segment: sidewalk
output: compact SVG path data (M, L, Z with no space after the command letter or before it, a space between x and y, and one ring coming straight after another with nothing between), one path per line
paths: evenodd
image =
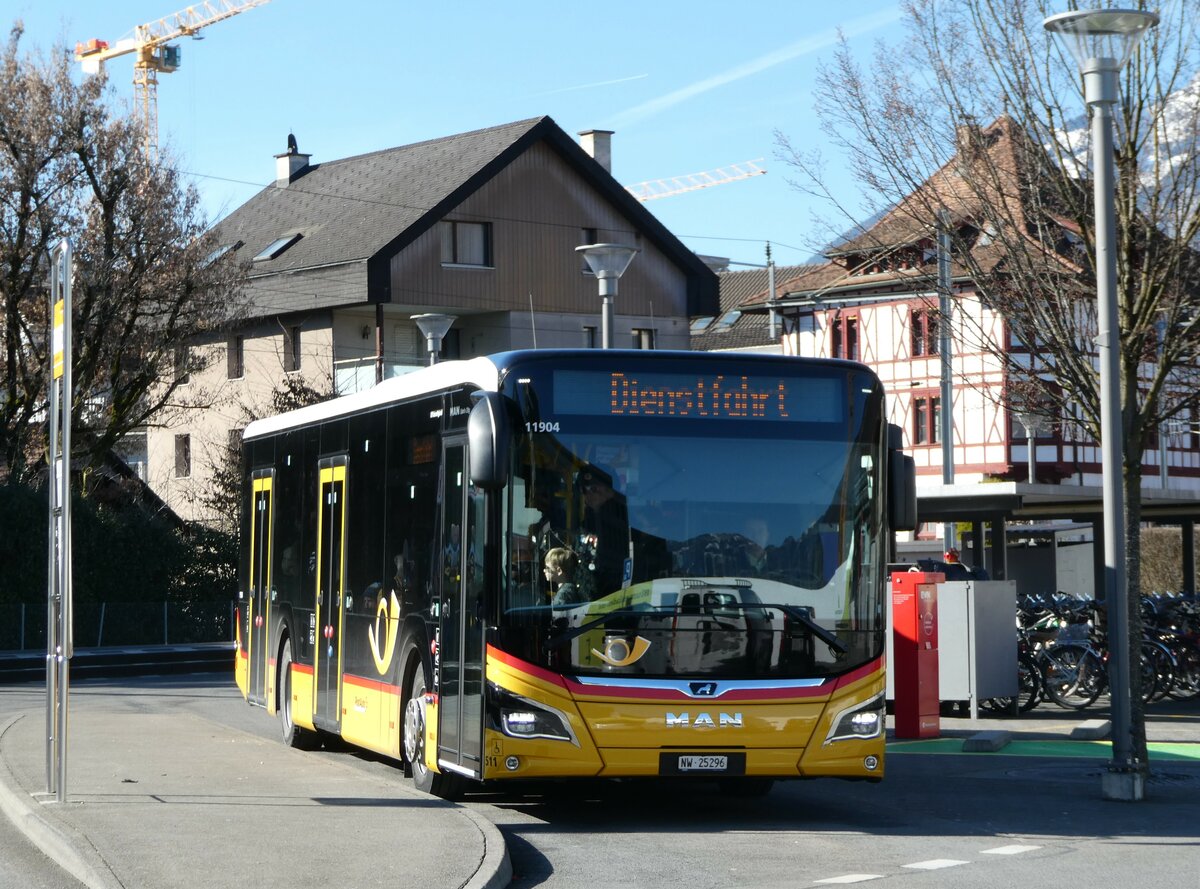
M497 889L509 883L512 868L500 831L476 812L373 777L336 760L302 752L192 716L107 712L73 703L68 758L67 803L46 799L45 713L36 710L0 717L0 810L44 853L90 889L164 889L202 885L213 889L293 887L303 885L373 886L378 885L422 886L431 889Z

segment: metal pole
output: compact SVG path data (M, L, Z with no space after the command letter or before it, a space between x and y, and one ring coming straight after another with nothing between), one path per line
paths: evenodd
M953 433L953 369L951 351L951 265L950 216L947 210L938 210L937 240L939 315L940 396L941 405L939 435L941 440L942 478L944 487L954 483ZM954 524L948 521L943 528L944 549L949 550L954 546Z
M1120 332L1116 286L1117 282L1114 155L1111 110L1118 97L1117 64L1113 59L1094 59L1084 71L1085 97L1092 112L1091 129L1094 157L1094 205L1096 220L1097 325L1097 343L1100 371L1103 520L1105 543L1105 580L1110 648L1109 662L1113 750L1110 773L1134 774L1131 731L1130 652L1123 479L1123 448L1120 379ZM1140 798L1140 792L1133 790L1133 797Z
M72 574L70 456L71 452L72 350L72 251L70 241L65 239L51 250L50 300L51 336L49 411L49 492L47 623L47 789L61 802L66 802L67 743L69 687L69 661L73 655Z
M779 338L778 312L775 306L776 295L775 272L775 265L771 255L770 241L766 243L766 253L768 277L768 298L767 303L769 307L769 340L773 343Z
M617 292L617 278L601 274L599 278L599 289L602 300L602 349L612 349L613 319L614 308L613 299Z

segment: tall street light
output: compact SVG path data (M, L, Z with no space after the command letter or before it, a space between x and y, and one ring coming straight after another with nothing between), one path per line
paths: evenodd
M1157 13L1133 10L1110 9L1060 13L1044 20L1045 30L1060 35L1077 61L1084 80L1085 101L1091 113L1091 139L1093 148L1095 239L1098 313L1097 343L1100 375L1103 526L1105 541L1105 590L1110 644L1110 688L1113 729L1113 758L1102 782L1102 794L1109 799L1138 800L1144 797L1144 775L1133 758L1131 730L1130 661L1125 525L1122 481L1123 445L1119 383L1120 337L1116 282L1114 163L1112 106L1118 101L1118 76L1144 32L1159 22Z
M428 313L410 316L426 339L430 365L437 363L438 355L441 351L443 339L451 327L457 316L437 313Z
M582 253L590 269L599 281L599 291L602 298L602 349L612 348L613 306L613 297L617 295L619 277L625 272L638 250L632 247L611 243L578 246L575 252Z

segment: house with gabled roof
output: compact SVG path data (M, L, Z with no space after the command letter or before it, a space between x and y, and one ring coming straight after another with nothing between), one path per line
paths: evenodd
M781 276L774 294L763 288L740 302L741 314L778 315L782 350L788 354L858 360L872 367L886 386L891 420L903 430L905 450L917 461L919 508L929 552L942 551L943 523L972 522L973 560L982 559L984 522L1000 528L1012 517L1099 518L1102 452L1069 410L1049 419L1019 412L1003 353L1028 374L1044 373L1044 357L1013 334L1014 321L982 295L981 275L994 285L1008 275L1078 277L1082 271L1076 223L1055 211L1053 197L1039 193L1033 156L1041 151L1010 117L1003 116L984 128L968 120L959 127L956 155L888 211L824 250L825 262L800 268L792 277ZM1171 518L1195 513L1200 493L1200 433L1167 436L1144 453L1143 516ZM943 406L939 339L946 324L951 338L951 404ZM941 414L944 408L952 413L952 482L944 482ZM1031 241L1033 231L1055 234L1051 248L1015 252L1005 237ZM1004 534L994 534L989 567L994 576L1005 577ZM939 227L951 233L943 272L939 275ZM1000 207L1009 231L999 232L983 206ZM939 304L939 276L949 292L951 313L944 317ZM1079 593L1091 594L1091 575L1080 581ZM1045 571L1035 582L1048 582Z
M314 163L293 138L275 160L275 180L215 226L220 257L232 256L246 265L247 278L236 326L216 341L198 344L177 364L207 411L179 411L148 435L148 477L155 489L187 518L203 518L202 509L187 507L207 485L207 468L221 463L249 416L268 412L271 394L283 384L333 394L352 393L430 362L426 342L412 316L428 313L449 314L455 319L442 344L442 357L468 357L527 347L599 347L601 311L598 283L575 248L581 244L611 242L633 245L639 252L622 278L615 309L613 345L628 348L689 348L689 318L718 312L718 277L610 175L611 132L593 129L571 139L550 117L540 117L351 157Z

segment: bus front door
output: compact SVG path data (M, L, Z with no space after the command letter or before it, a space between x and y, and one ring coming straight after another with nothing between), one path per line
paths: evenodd
M440 633L440 680L437 741L439 769L481 777L484 691L484 623L483 592L484 512L485 502L483 494L468 483L465 459L465 441L447 441L443 463L442 583Z
M315 606L316 646L313 713L315 723L328 730L336 731L340 723L340 703L344 606L346 494L347 461L345 457L322 459L319 464L319 502L318 511Z
M247 701L265 705L267 696L267 673L270 656L268 642L270 635L270 613L273 470L257 470L252 475L251 498L249 598L247 605L248 637L247 655L248 677Z

